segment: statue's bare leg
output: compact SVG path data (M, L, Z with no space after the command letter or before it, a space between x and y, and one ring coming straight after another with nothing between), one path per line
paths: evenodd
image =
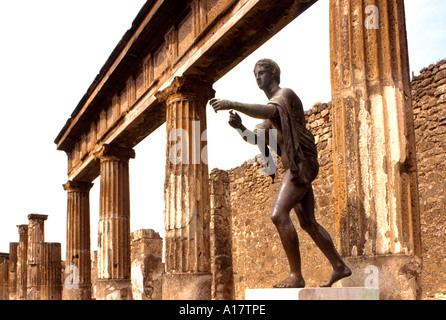
M277 288L303 288L305 285L301 270L301 261L298 236L290 217L290 211L302 198L305 194L308 187L297 185L291 181L291 173L287 170L279 187L273 207L271 218L277 229L290 266L290 274L286 279L273 286Z
M326 230L316 221L314 211L314 196L312 187L310 186L309 190L300 203L297 204L294 208L299 220L301 227L310 235L313 240L330 262L333 268L333 272L329 280L325 283L320 286L322 287L331 287L332 284L341 279L351 275L351 271L342 259L336 249L330 236Z

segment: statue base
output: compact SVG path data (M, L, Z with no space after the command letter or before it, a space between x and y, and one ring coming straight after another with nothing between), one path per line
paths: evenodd
M245 294L245 300L379 300L379 288L353 287L344 287L342 288L306 288L296 289L292 288L254 289L246 289Z

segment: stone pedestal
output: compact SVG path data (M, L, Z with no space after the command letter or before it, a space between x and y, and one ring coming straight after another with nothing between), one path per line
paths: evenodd
M356 287L351 287L347 288L317 288L287 289L246 289L245 294L245 300L379 300L379 289L374 288Z
M63 296L64 300L91 300L91 283L90 222L89 192L93 185L91 182L69 181L63 186L67 193L67 237L66 264L65 268L66 278Z
M101 168L100 203L100 215L98 237L98 279L96 297L98 299L131 299L130 260L130 206L129 173L128 163L130 158L135 158L134 150L112 145L104 145L101 151L94 155L100 160Z
M211 270L210 261L210 213L209 174L207 162L206 111L207 100L215 94L210 85L194 78L182 78L174 78L173 83L166 89L155 96L166 105L167 149L165 190L164 203L164 214L166 233L165 244L165 254L166 272L172 276L166 275L167 282L163 281L163 299L167 283L177 283L177 277L180 284L183 279L190 277L194 288L202 288L201 284L211 284L207 281L202 281L204 273L207 277ZM205 293L201 293L195 290L196 300L207 295L211 287L205 289ZM175 293L172 286L172 293Z

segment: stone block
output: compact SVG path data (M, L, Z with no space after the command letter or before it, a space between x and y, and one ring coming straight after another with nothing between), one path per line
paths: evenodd
M245 294L245 299L248 300L379 300L379 288L353 287L349 287L347 288L305 288L295 289L291 288L287 289L246 289Z

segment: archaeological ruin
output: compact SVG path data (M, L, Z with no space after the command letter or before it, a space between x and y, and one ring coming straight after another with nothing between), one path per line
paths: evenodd
M279 183L257 173L262 164L257 158L229 171L210 169L199 157L207 157L205 139L191 139L186 149L178 150L176 162L166 156L164 201L165 240L156 231L144 229L130 233L129 166L136 155L133 148L163 124L167 125L167 137L179 130L191 137L200 137L206 129L207 101L215 95L212 85L251 53L317 1L313 0L194 0L182 1L148 0L91 85L56 138L57 149L68 155L68 180L62 185L67 195L66 257L62 257L60 243L45 243L44 224L47 216L30 213L28 224L18 225L19 242L11 243L9 254L0 254L0 300L211 300L245 299L245 289L267 288L288 274L287 265L276 230L270 220L270 212ZM332 101L317 104L306 113L307 125L316 138L320 168L318 178L313 182L317 218L333 237L337 248L353 271L353 275L337 283L337 287L379 287L379 299L438 299L446 294L446 219L443 213L446 167L446 110L446 60L422 69L418 77L410 77L403 0L384 0L368 6L364 1L330 0L330 54ZM307 235L298 229L307 287L316 287L330 276L329 265ZM90 190L96 177L100 177L100 212L90 212ZM90 250L90 217L99 214L98 252ZM166 151L176 146L172 139L166 139ZM280 181L283 171L279 162L276 181Z

